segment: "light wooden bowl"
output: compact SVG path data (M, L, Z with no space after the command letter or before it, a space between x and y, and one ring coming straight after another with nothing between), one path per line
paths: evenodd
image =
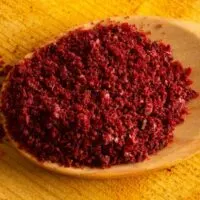
M10 139L11 142L19 151L22 154L30 160L42 167L57 172L67 175L77 176L78 177L97 178L120 177L120 176L135 175L143 173L147 171L159 169L173 165L177 162L187 158L192 155L198 153L200 150L200 102L198 97L188 105L190 114L186 117L186 121L175 129L174 135L175 135L173 143L156 154L151 156L148 160L135 164L126 164L114 166L105 169L91 168L86 167L82 169L80 168L66 167L60 166L54 163L46 162L42 163L37 161L37 159L25 151L18 148L18 144L10 138L4 122L4 126L7 135ZM132 17L121 17L111 18L115 21L127 22L131 24L135 24L138 28L151 33L149 36L152 40L162 40L167 43L171 44L174 57L182 62L186 66L191 66L193 70L192 72L191 79L195 82L192 86L195 90L200 91L200 25L195 23L185 22L169 19L164 19L157 17L134 16ZM91 28L97 22L88 24L81 26L87 28ZM32 54L29 54L25 57L31 57ZM6 82L5 81L4 87L5 89Z

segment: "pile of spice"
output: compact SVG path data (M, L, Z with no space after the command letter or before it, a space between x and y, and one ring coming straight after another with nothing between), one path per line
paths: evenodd
M13 67L2 93L1 101L3 113L7 123L7 129L11 137L19 144L21 148L33 155L40 161L49 161L62 165L80 167L84 166L95 167L107 167L118 164L139 162L168 145L173 140L173 132L176 125L184 121L183 115L187 113L186 103L199 95L188 86L193 82L189 79L191 68L183 68L180 62L173 60L170 46L160 42L152 42L143 32L139 32L134 25L130 25L126 23L111 23L107 25L99 24L88 30L78 29L59 39L55 42L36 50L31 57L24 60Z

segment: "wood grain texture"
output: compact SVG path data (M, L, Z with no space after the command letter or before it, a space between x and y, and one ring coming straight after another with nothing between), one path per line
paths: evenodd
M181 163L170 169L136 177L131 177L119 180L104 180L104 181L77 179L51 173L37 167L22 157L7 143L0 145L5 154L0 160L0 199L18 199L45 199L52 200L56 199L79 200L98 200L102 199L109 200L133 200L142 200L163 200L167 199L174 200L200 200L200 154L186 161ZM116 15L131 15L135 14L158 15L187 19L200 22L200 0L181 1L173 0L172 1L164 0L158 2L151 0L111 0L107 1L95 0L87 0L83 1L79 0L51 0L47 1L43 0L34 1L28 0L0 0L0 53L7 63L14 63L35 47L39 46L60 33L75 25L85 23L89 21Z

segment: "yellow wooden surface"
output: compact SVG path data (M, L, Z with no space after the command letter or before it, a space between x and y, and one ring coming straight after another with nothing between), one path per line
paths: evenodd
M6 154L0 158L0 199L16 200L21 199L43 199L52 200L56 199L77 200L152 200L200 200L200 155L195 156L190 159L179 164L172 168L136 177L131 177L118 180L85 180L72 178L51 173L37 167L19 155L8 143L0 145L0 147ZM106 1L100 0L37 0L33 1L29 0L0 0L0 54L7 63L14 63L34 48L39 46L55 36L73 26L93 20L118 15L133 15L138 14L167 16L195 21L200 23L200 0L162 0L158 1L154 0L110 0Z

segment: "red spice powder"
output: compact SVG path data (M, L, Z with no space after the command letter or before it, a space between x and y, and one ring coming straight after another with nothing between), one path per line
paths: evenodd
M112 23L107 26L100 24L89 30L78 29L50 44L35 51L32 58L25 59L19 64L15 65L9 77L6 88L1 96L2 108L7 124L7 128L12 138L25 150L35 156L38 160L55 162L65 166L74 166L107 167L118 164L139 162L166 146L173 138L173 133L175 126L184 121L183 116L187 111L185 104L190 100L197 97L197 93L188 86L193 82L189 79L191 68L183 68L180 62L173 60L170 46L160 42L150 41L144 33L140 32L132 25L125 23L120 24Z

